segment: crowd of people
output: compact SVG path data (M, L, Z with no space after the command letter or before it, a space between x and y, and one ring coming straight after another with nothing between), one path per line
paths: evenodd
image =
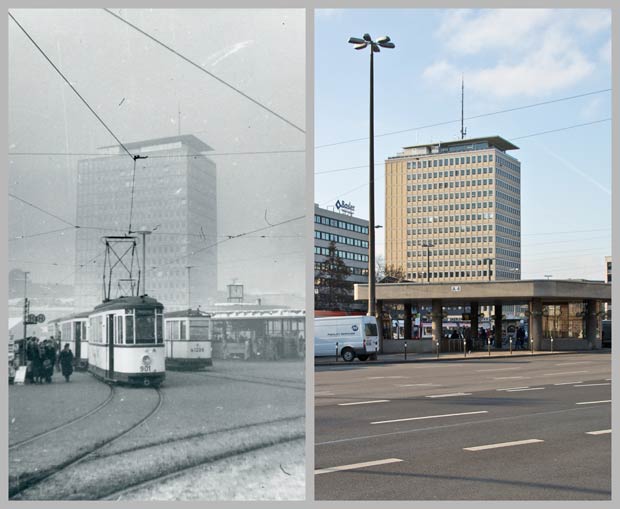
M29 337L24 345L27 370L26 373L26 381L33 384L51 383L54 372L54 370L62 372L66 382L70 382L70 377L73 371L73 354L68 343L60 351L60 343L51 338L40 341L38 337Z

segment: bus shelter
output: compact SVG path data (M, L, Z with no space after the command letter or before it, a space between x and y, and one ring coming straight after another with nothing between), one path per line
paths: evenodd
M601 322L605 315L602 304L611 302L611 284L602 282L582 280L535 280L446 283L381 283L376 285L377 315L381 318L388 304L404 306L404 329L403 340L408 341L408 350L414 352L448 351L443 332L446 310L460 307L468 309L469 333L474 344L479 342L481 307L493 308L490 319L493 328L499 334L506 330L504 310L509 306L524 307L523 319L527 326L529 347L536 351L553 349L560 350L584 350L601 348ZM413 310L423 306L428 307L431 330L431 338L415 337L413 333L414 323ZM387 353L402 351L402 341L391 339L382 334L381 351ZM368 285L355 284L355 300L368 300ZM496 348L502 348L502 341L496 341Z

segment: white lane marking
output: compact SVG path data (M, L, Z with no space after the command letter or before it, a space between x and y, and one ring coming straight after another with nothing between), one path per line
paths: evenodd
M520 387L512 387L506 388L496 389L496 391L508 391L522 389L527 389L530 387L528 386L524 386Z
M607 403L611 403L611 400L602 400L598 401L580 402L576 403L576 405L586 405L590 404Z
M527 439L529 440L524 440L509 442L499 443L473 447L465 448L463 449L469 451L478 451L499 448L530 444L537 443L541 443L545 441L537 439Z
M584 387L601 386L608 386L612 384L610 383L593 383L591 384L586 384L576 385L573 387Z
M347 403L341 403L337 405L339 406L345 406L360 405L378 403L388 402L391 400L372 400L370 401L355 402Z
M494 377L494 380L501 380L518 379L528 379L532 377L520 376L515 376L513 377Z
M531 388L527 388L513 389L509 389L505 391L507 392L516 392L527 391L538 390L542 390L545 388L543 387L535 387Z
M587 373L590 371L573 371L571 372L564 372L550 373L546 373L541 376L553 376L571 374L576 374Z
M511 367L507 368L497 368L489 369L477 370L477 372L492 372L497 371L514 370L523 369L520 367Z
M428 383L420 383L416 384L396 384L396 386L401 387L405 387L424 386L435 386L440 387L440 384Z
M402 462L402 459L392 458L367 462L345 465L315 470L315 475L318 475L328 473L357 469L373 466L388 464L393 463Z
M471 395L471 393L451 393L449 394L433 395L425 396L428 398L439 398L457 396L462 396Z
M556 386L569 385L580 384L584 382L580 381L574 381L572 382L567 382L557 383L553 384Z
M611 381L611 379L605 379L605 381Z
M457 413L447 414L427 416L408 418L397 419L393 420L379 421L371 422L370 425L401 422L410 421L431 419L447 417L460 416L480 414L485 414L489 411L471 411L473 412Z
M578 362L573 362L557 363L554 365L559 366L578 365L590 363L592 362L587 361L580 361Z
M409 378L406 376L374 376L370 377L366 377L369 379L398 379Z
M326 395L334 395L334 393L329 391L321 391L319 392L315 392L315 396Z
M602 430L596 431L586 432L586 434L593 435L600 435L605 434L609 434L613 431L610 429L606 429L608 430Z

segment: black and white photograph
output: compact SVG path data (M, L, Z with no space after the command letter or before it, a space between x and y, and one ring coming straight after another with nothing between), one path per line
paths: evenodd
M8 14L8 267L9 406L8 411L8 487L10 500L218 501L241 500L304 500L306 496L305 420L306 282L306 14L304 9L113 9L9 9Z

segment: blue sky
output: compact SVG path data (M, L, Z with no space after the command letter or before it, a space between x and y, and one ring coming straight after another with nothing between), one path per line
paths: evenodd
M611 13L607 10L584 9L576 10L520 9L465 10L457 9L361 10L328 9L315 11L315 201L322 206L333 206L338 198L354 203L358 217L368 218L368 132L369 50L356 51L347 42L349 37L389 35L397 47L375 55L375 161L380 163L408 145L460 138L461 74L465 80L465 124L468 138L499 134L521 148L510 153L522 163L522 279L542 277L604 279L604 256L611 254L611 121L611 70ZM384 165L376 165L376 224L384 224ZM470 117L584 94L590 94L579 98L470 120L466 119ZM377 256L384 255L383 231L377 230ZM535 136L528 135L589 123L583 126ZM414 128L454 120L458 121L437 127L418 129ZM328 146L322 146L359 138L364 140ZM403 130L410 130L399 134L379 135Z

